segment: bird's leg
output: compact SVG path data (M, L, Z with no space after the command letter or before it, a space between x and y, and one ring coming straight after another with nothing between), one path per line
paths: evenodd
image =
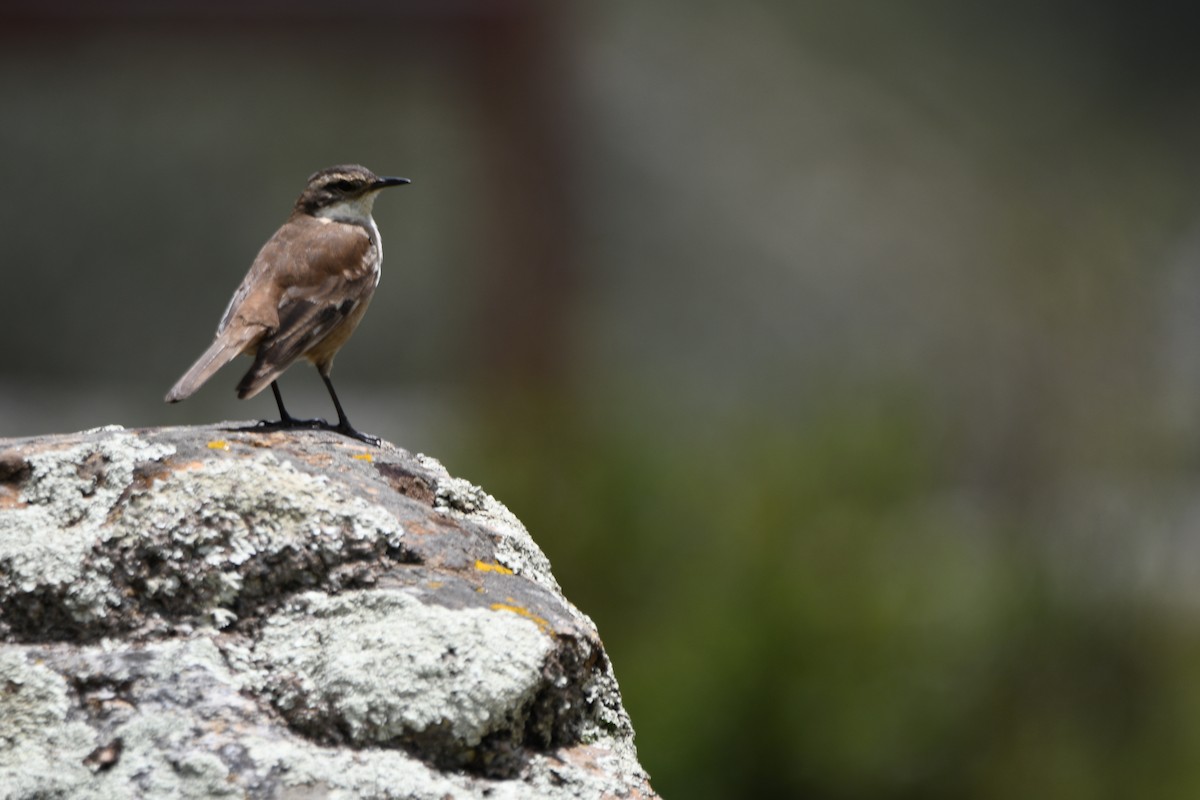
M276 381L272 381L270 386L277 404L281 424L290 424L296 421L287 411L283 402L280 390Z
M325 428L378 447L381 442L380 438L365 434L354 428L349 421L339 401L329 376L322 369L321 376L326 386L338 414L338 422L337 426L325 425Z
M257 427L271 429L310 428L323 428L328 426L325 420L317 418L305 420L292 417L285 408L277 381L272 381L270 385L276 401L280 417L279 422L261 421Z

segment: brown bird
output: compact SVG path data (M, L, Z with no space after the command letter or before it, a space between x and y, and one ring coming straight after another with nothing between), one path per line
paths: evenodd
M269 385L273 391L281 419L278 423L262 423L263 428L282 429L302 427L329 429L377 446L380 439L359 432L351 425L339 401L330 378L334 357L360 322L381 276L382 246L379 231L372 217L372 206L381 189L409 183L408 178L380 177L360 165L339 165L313 173L288 219L261 249L231 301L219 325L213 343L167 394L165 400L172 403L188 398L219 369L241 353L255 360L236 388L239 399L251 398ZM312 361L324 381L339 417L336 426L319 419L299 420L286 411L276 379L299 357Z

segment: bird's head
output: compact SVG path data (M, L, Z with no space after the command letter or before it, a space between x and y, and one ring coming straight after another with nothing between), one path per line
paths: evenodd
M315 216L350 222L365 222L370 218L374 199L383 188L410 183L407 178L381 177L361 165L338 165L321 170L310 176L306 187L297 200L296 211Z

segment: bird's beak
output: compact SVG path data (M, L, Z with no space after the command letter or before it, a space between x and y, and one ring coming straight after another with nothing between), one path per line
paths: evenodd
M377 190L392 186L404 185L411 182L409 179L401 177L383 177L371 184L371 190Z

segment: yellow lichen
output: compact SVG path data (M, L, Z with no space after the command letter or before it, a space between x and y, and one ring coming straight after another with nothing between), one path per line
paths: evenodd
M475 563L475 567L478 571L485 572L494 572L507 575L512 575L513 571L506 567L497 563L489 563L478 560Z
M492 603L489 608L494 611L506 611L520 615L532 621L545 633L550 633L550 624L548 620L534 614L530 611L522 606L511 603Z

